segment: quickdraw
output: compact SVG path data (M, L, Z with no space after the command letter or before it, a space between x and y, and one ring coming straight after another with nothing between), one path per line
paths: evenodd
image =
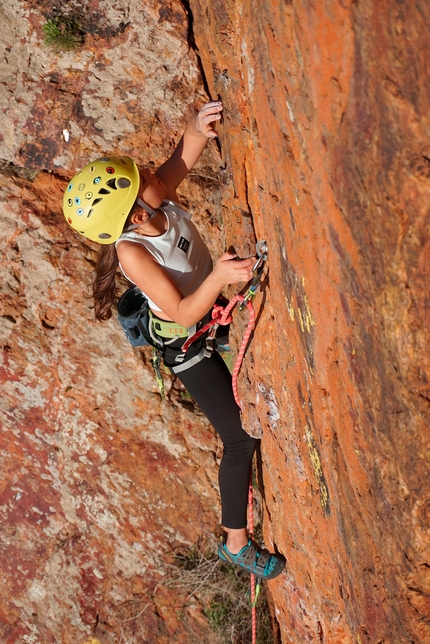
M259 288L262 274L264 270L264 265L268 258L268 248L265 240L260 240L256 245L257 260L253 267L253 278L250 286L242 304L240 305L239 309L240 311L244 309L248 301L254 302L253 301Z

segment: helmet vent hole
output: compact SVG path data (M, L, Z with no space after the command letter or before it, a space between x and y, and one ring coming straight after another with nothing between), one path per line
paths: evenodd
M90 217L93 212L93 208L91 208L88 213L87 215L87 219Z
M131 181L129 179L125 178L121 178L117 180L117 186L122 189L127 188L131 185Z
M107 181L106 180L106 185L110 187L111 189L116 190L117 188L116 184L116 180L117 179L113 178Z
M93 207L97 204L102 201L103 198L98 198L94 200L92 204Z
M110 239L111 237L111 235L107 233L100 233L98 236L98 238L103 239Z
M111 191L106 189L107 188L102 188L97 192L100 194L110 194Z

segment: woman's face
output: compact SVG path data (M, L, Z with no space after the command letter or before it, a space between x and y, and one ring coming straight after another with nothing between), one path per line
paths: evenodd
M152 209L157 210L166 196L167 188L163 182L149 169L145 168L146 169L139 169L141 180L138 196Z

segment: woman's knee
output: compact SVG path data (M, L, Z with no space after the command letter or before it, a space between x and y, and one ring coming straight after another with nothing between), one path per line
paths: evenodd
M245 436L247 437L239 441L234 441L230 442L226 441L223 441L225 455L231 455L241 460L251 460L254 454L258 444L259 440L247 435Z

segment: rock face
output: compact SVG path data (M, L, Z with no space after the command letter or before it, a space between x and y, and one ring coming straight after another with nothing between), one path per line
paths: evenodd
M65 178L91 157L107 152L129 153L142 163L159 162L173 147L188 110L210 97L221 96L225 107L219 146L211 145L184 190L183 199L206 217L204 232L215 254L232 243L243 256L254 251L255 239L267 239L270 262L256 303L258 322L239 380L246 429L262 438L258 470L263 500L265 541L287 555L287 572L270 584L281 642L430 643L428 428L429 413L428 208L430 189L430 92L427 3L374 1L272 2L268 0L174 3L69 3L88 34L83 49L58 58L41 46L41 26L54 10L52 3L20 1L1 8L4 29L0 103L5 116L0 143L2 173L2 407L3 413L1 506L2 518L2 642L82 642L91 634L101 642L173 642L210 640L205 619L192 600L181 620L182 601L163 584L163 556L178 545L191 544L217 529L216 464L219 446L208 423L169 380L169 405L161 404L144 354L143 359L127 347L114 321L95 325L85 294L95 250L69 232L58 209ZM233 342L236 347L247 318L237 314Z
M250 229L269 243L270 265L263 308L243 379L244 414L250 428L257 416L263 430L261 465L266 506L265 537L288 556L288 574L271 584L283 642L430 642L428 461L429 359L428 259L430 255L428 224L430 185L428 20L424 3L326 2L218 2L210 6L191 1L196 39L211 92L221 96L227 109L222 138L225 165L223 201L227 241L253 240Z

